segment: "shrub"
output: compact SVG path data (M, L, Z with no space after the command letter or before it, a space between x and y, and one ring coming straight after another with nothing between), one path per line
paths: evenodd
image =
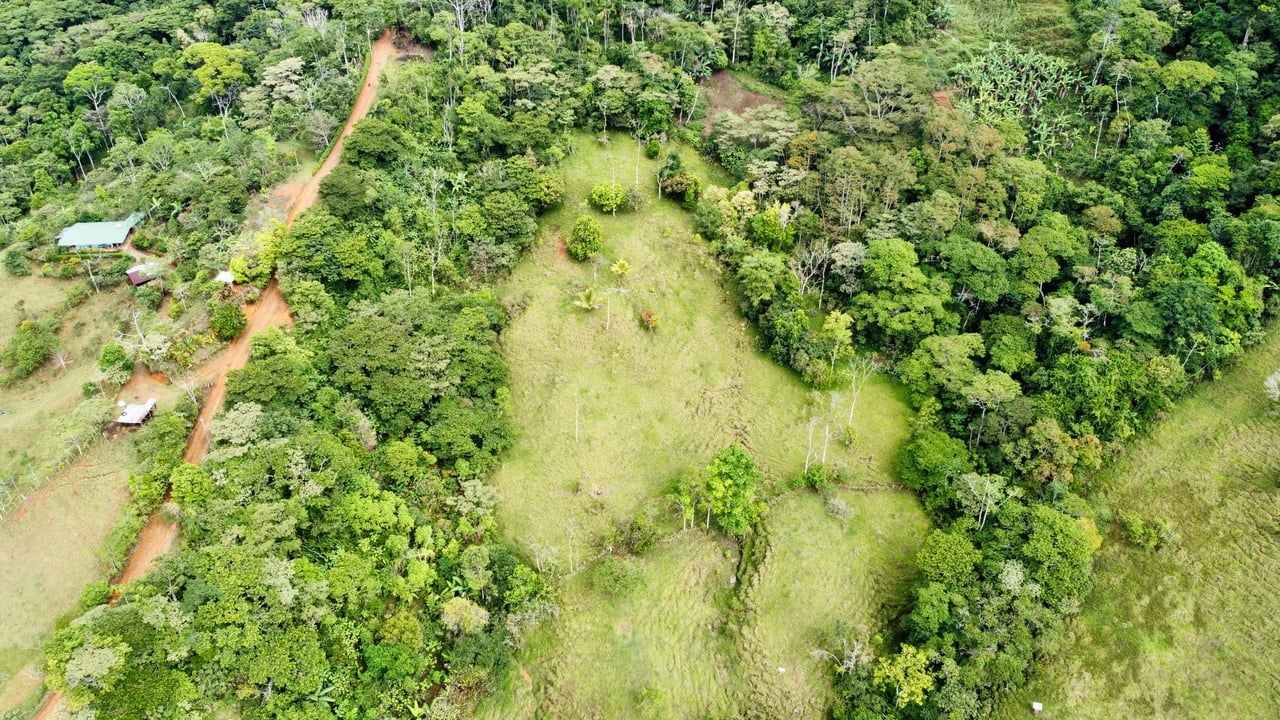
M584 215L577 218L569 240L566 246L567 253L576 260L585 261L602 250L602 233L598 222L590 216Z
M31 257L29 251L24 248L18 247L9 250L5 253L4 262L4 267L7 273L15 277L31 275Z
M245 327L247 320L241 308L232 302L221 302L215 306L210 318L210 327L218 338L225 341L229 341L235 338Z
M163 299L163 294L160 289L151 285L139 288L135 292L135 296L140 306L152 311L157 311L162 303Z
M608 553L621 553L633 555L641 555L656 545L663 538L663 533L656 523L656 513L652 507L639 509L631 519L618 521L604 534L599 543L602 549Z
M648 142L646 149L646 154L648 158L655 159L661 154L661 145L658 139L652 137Z
M134 360L122 345L115 343L109 343L101 349L98 361L98 366L108 382L119 385L127 381L133 373Z
M111 589L109 583L104 580L96 580L88 583L82 592L80 597L78 606L81 611L105 604L110 600L111 594Z
M27 377L41 366L57 350L58 342L54 323L46 321L39 322L28 320L22 322L14 335L9 342L0 358L7 371L7 379L18 379Z
M642 209L646 201L646 199L642 192L637 187L626 188L624 204L631 212L637 212Z
M590 204L603 212L615 213L627 201L627 190L622 186L611 182L609 183L601 183L593 187L590 193L589 200Z
M653 330L657 328L660 322L660 317L653 309L645 309L641 315L641 319L644 326L649 330Z
M622 595L638 586L643 578L643 573L634 561L616 556L607 555L602 558L590 569L588 577L592 588L614 596Z

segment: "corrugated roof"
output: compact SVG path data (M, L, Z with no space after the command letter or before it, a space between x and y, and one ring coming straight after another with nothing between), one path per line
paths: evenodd
M145 404L128 404L115 422L128 425L137 425L143 423L149 416L154 409L157 401L154 399L149 399Z
M93 247L110 247L124 244L130 230L132 230L146 216L142 213L135 213L124 220L107 222L78 223L63 229L57 236L59 246L80 248Z

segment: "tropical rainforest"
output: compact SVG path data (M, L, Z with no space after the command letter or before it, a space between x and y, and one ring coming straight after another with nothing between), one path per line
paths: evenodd
M597 219L663 203L689 216L762 353L818 391L855 386L871 372L893 375L911 407L910 436L895 455L897 481L916 494L930 521L900 613L872 637L833 627L827 643L832 718L983 718L1067 645L1067 627L1090 601L1095 554L1105 541L1157 550L1174 531L1159 519L1111 512L1102 471L1197 383L1211 383L1266 334L1280 262L1280 22L1273 7L1220 0L1189 6L1153 0L1069 0L1046 30L1012 22L973 31L974 15L1015 16L1027 3L930 0L520 1L16 0L0 5L0 235L7 274L83 279L79 300L123 278L132 257L89 259L54 244L60 227L145 212L135 245L173 264L164 281L141 288L102 364L106 385L124 383L135 361L176 378L244 328L244 300L212 279L226 267L255 296L278 280L295 323L254 335L247 365L228 376L225 411L205 429L214 442L202 465L181 462L183 443L196 422L197 395L138 432L147 449L132 481L135 523L157 508L181 521L182 544L143 578L114 589L96 583L45 647L47 688L65 694L76 718L462 718L515 667L520 637L558 613L557 588L572 567L548 567L501 532L491 478L515 440L503 330L521 309L493 290L539 239L539 216L565 202L563 164L580 143L630 137L660 168L643 182L653 201L623 178L595 186L564 247L572 262L591 262L610 241ZM603 583L626 583L624 558L677 531L717 533L739 548L744 569L771 491L748 450L729 442L696 473L671 480L674 513L631 519L595 543ZM370 115L356 124L315 205L289 225L253 215L251 198L287 180L303 156L329 150L356 95L372 43L387 27L423 49L386 78ZM33 316L8 340L0 383L20 382L55 355L49 322ZM728 73L772 100L708 114L711 78ZM821 489L850 478L817 460L784 485ZM575 301L584 312L615 300L586 293ZM697 155L719 167L714 178L691 170ZM647 331L665 333L659 313L645 311Z

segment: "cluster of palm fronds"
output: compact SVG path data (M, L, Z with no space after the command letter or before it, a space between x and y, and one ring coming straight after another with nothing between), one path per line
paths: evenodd
M1071 61L1032 50L1022 50L1009 43L993 43L977 58L954 68L953 77L962 106L983 122L994 123L1007 120L1017 120L1024 124L1032 144L1039 154L1047 156L1063 145L1078 114L1071 110L1071 100L1082 86L1084 78Z

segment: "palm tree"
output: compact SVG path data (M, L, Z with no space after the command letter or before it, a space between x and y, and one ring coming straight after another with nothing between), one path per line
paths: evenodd
M578 307L588 311L592 311L599 308L601 303L597 294L593 288L589 287L578 295L573 304Z

